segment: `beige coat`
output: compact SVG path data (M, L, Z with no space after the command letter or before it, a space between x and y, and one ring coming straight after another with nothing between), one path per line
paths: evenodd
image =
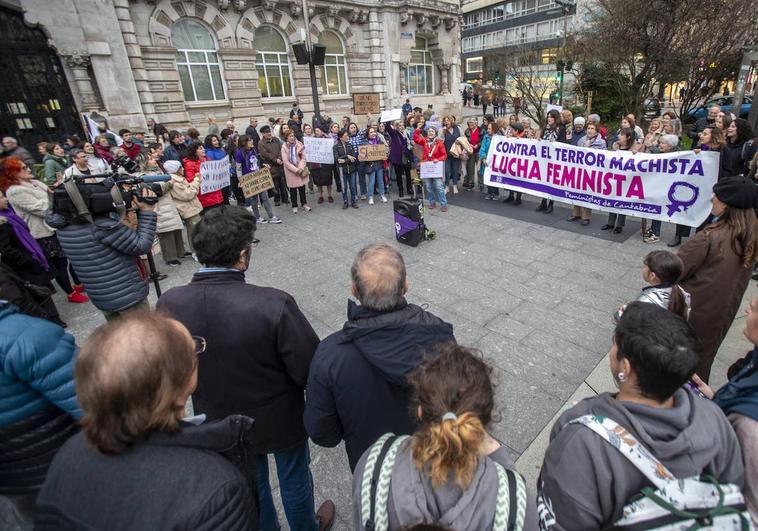
M203 208L197 196L200 186L200 179L196 179L190 184L185 177L174 174L172 174L170 195L181 218L188 219L202 212Z
M171 182L160 183L164 194L160 197L156 206L157 222L156 232L160 234L183 229L183 223L174 201L171 196L170 191L173 187Z
M24 182L17 185L10 186L6 192L6 196L10 204L20 217L26 222L30 229L31 235L36 239L44 238L54 235L55 231L45 223L44 218L50 207L50 199L47 185L36 179L29 182Z
M297 188L306 185L309 180L308 176L302 176L296 173L306 167L304 148L302 142L296 141L295 145L296 152L297 164L292 164L291 159L290 146L286 141L281 148L281 159L284 164L284 170L286 179L286 183L289 188Z

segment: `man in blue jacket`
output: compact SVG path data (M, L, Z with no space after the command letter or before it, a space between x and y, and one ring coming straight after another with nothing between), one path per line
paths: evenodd
M9 515L7 510L0 510L0 529L14 529L24 521L31 523L34 512L34 500L45 479L52 458L65 441L77 431L76 421L83 415L76 399L73 371L77 348L73 337L55 323L20 313L17 307L0 299L0 457L0 496L7 496L18 513Z
M408 286L403 258L397 250L387 244L375 244L362 249L354 260L351 271L353 295L360 301L361 306L348 302L348 320L342 329L320 342L311 364L306 392L305 426L309 436L319 446L333 447L345 440L350 467L353 471L363 452L384 433L412 434L416 423L409 412L410 390L406 380L409 373L421 363L424 355L431 347L440 343L455 342L452 325L406 301L405 296Z

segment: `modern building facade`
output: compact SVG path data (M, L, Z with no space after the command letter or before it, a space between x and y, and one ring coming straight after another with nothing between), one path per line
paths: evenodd
M556 63L559 58L564 35L564 16L562 6L553 0L464 0L462 6L463 17L462 30L462 59L463 81L476 86L491 87L508 81L501 67L506 62L511 69L515 66L530 69L538 73L544 83L555 84ZM569 34L576 29L576 14L568 14L565 25Z
M229 119L244 127L250 117L287 116L295 99L306 114L313 109L308 65L296 65L292 45L305 39L305 29L302 0L27 0L0 0L1 15L12 25L36 35L36 46L46 54L50 79L56 76L64 95L56 100L70 120L65 122L49 107L50 129L71 127L70 116L79 112L95 112L107 118L110 129L128 128L145 131L148 117L171 128L197 127L203 132L210 114L221 125ZM414 105L434 104L436 109L453 111L459 106L460 8L457 0L390 0L382 2L333 0L308 0L310 39L326 46L326 64L316 71L322 111L334 117L353 114L352 93L379 93L381 108L397 108L409 97ZM32 119L23 112L38 108L39 102L25 102L26 67L14 60L9 75L20 79L15 88L8 86L0 95L7 115L1 124L3 134L30 137L45 124L45 115ZM0 40L21 50L26 45L5 34Z

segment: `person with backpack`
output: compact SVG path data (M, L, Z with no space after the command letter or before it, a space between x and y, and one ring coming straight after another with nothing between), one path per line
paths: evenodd
M490 377L492 370L477 352L454 344L439 346L408 378L413 397L412 410L420 423L412 436L384 435L362 455L353 477L353 529L378 531L412 528L418 523L433 524L454 531L483 530L503 531L508 530L537 529L537 516L534 498L529 494L522 476L517 472L504 446L487 432L494 410L494 392Z
M657 305L637 301L628 305L616 326L609 355L611 372L619 390L617 394L605 393L585 399L561 415L553 427L538 483L539 496L537 501L541 530L580 530L608 528L630 514L637 519L637 529L651 529L657 517L679 518L667 509L650 510L650 491L666 487L668 503L683 504L682 488L701 488L710 495L696 498L709 511L719 504L719 495L711 495L716 487L697 481L696 476L707 473L727 495L725 502L741 499L739 491L744 481L744 470L739 443L727 419L718 406L683 387L693 376L698 360L694 336L687 322L672 312ZM640 492L646 493L641 504L629 505ZM740 515L730 515L740 522Z

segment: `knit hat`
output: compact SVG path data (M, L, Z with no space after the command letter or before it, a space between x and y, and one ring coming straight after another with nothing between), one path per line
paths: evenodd
M169 160L164 162L163 166L165 171L170 174L176 174L181 167L181 162L174 160Z
M713 192L719 200L733 208L742 209L754 208L758 202L758 188L751 180L744 176L739 176L727 177L717 182L713 189Z
M574 119L574 125L580 125L578 124L585 125L585 120L583 117L579 116Z

